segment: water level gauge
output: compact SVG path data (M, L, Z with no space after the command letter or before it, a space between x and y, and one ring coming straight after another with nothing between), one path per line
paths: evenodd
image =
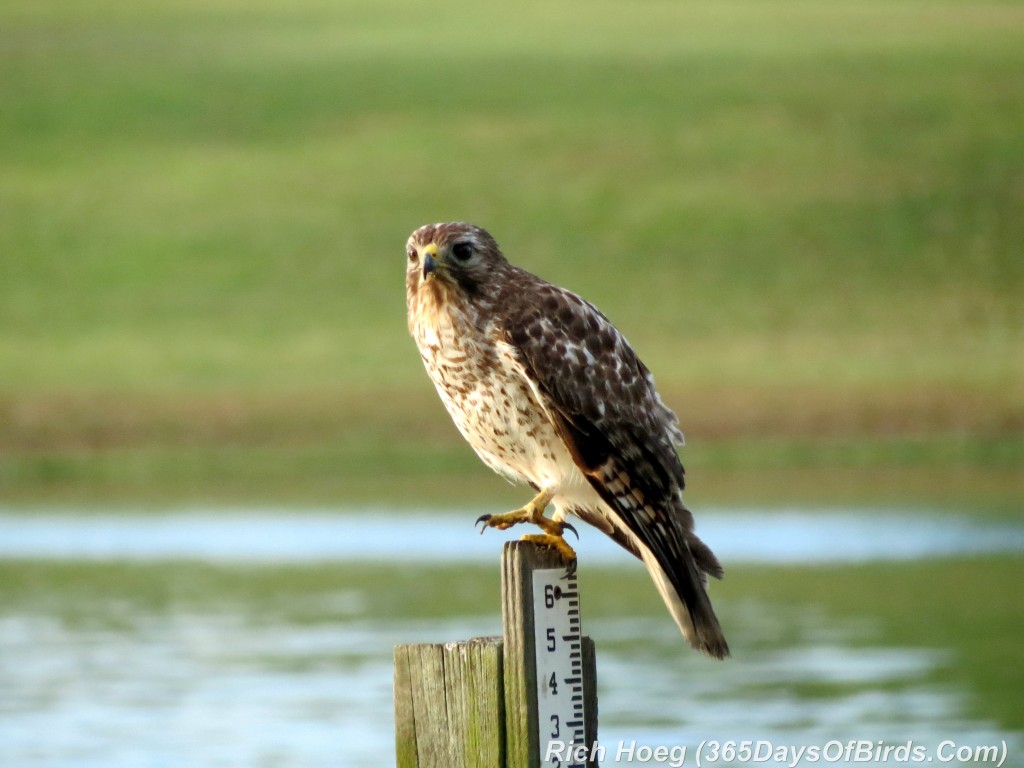
M584 767L585 761L565 763L560 756L571 754L585 755L585 750L549 749L549 742L556 741L563 745L585 745L584 706L584 687L582 637L576 573L561 569L545 569L533 571L534 630L535 634L540 765L555 768Z

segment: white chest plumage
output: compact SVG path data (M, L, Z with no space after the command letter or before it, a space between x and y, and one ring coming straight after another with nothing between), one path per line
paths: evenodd
M467 318L440 311L432 316L422 316L413 329L413 334L428 373L459 431L488 466L512 480L530 483L536 487L559 489L568 485L576 485L583 479L546 413L542 401L516 358L514 349L498 338L494 329L472 329Z

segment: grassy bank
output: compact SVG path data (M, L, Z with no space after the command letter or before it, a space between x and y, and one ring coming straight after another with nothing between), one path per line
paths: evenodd
M7 503L72 505L217 503L429 506L520 506L524 494L485 468L458 434L423 374L418 371L409 393L393 388L351 396L346 393L250 397L232 395L148 396L143 401L107 395L42 399L29 394L7 401L9 419L0 440L0 482ZM750 391L743 411L729 407L729 392L677 396L679 403L703 404L688 415L681 409L689 442L681 454L688 473L688 497L693 508L717 504L859 503L869 505L918 505L1018 515L1024 492L1024 441L1013 426L973 421L983 410L960 412L953 405L912 403L889 419L837 405L832 413L827 397L816 406L764 389Z
M376 432L354 433L343 426L340 436L294 443L243 444L230 441L201 446L168 445L152 442L109 449L62 452L51 450L5 458L0 469L6 503L45 508L50 505L103 508L110 505L149 506L204 504L369 506L518 508L527 497L525 487L510 486L484 466L457 436L443 442L402 439L383 443ZM716 505L856 504L883 507L906 506L995 515L1019 516L1024 487L1020 466L1021 441L1015 438L949 437L829 440L770 437L723 441L684 450L683 456L689 479L687 499L694 510Z
M1024 13L1015 3L845 1L833 3L533 4L514 10L452 1L426 10L414 3L200 3L178 0L151 7L117 1L5 5L0 11L0 477L4 498L44 501L74 499L275 498L324 501L490 494L493 480L475 471L428 386L405 330L401 248L409 230L429 220L468 218L491 228L514 260L593 299L629 335L680 413L691 441L686 463L711 479L711 497L736 497L735 475L816 472L841 490L859 475L936 468L935 477L963 477L965 492L1018 499L1024 408L1024 219L1024 119L1017 99L1024 85ZM842 445L817 456L819 442Z

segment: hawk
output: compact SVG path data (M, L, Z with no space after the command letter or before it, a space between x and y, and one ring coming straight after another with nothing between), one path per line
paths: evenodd
M483 526L504 529L519 523L533 523L544 533L523 537L554 546L570 561L576 556L563 537L569 514L594 525L643 562L687 642L714 658L725 658L730 652L706 591L707 575L721 578L723 569L710 549L695 535L693 517L683 503L684 471L675 448L683 442L677 419L656 391L653 377L619 331L591 303L508 262L487 230L463 222L421 226L408 239L406 276L408 323L427 371L459 431L486 464L512 481L529 484L537 494L521 510L480 517Z

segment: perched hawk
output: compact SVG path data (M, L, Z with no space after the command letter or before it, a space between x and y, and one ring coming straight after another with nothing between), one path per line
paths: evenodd
M675 448L683 442L676 415L661 400L651 375L621 334L591 303L508 262L487 230L461 222L421 226L407 242L407 289L408 323L428 373L460 432L486 464L511 480L530 484L537 495L520 510L479 518L483 525L503 529L525 521L541 527L543 534L525 537L555 546L568 559L576 556L562 537L569 513L602 530L645 564L664 601L688 642L713 657L724 658L730 652L705 590L708 575L720 578L723 570L712 552L693 532L693 519L683 502L684 473ZM551 518L543 514L549 504L555 508Z

